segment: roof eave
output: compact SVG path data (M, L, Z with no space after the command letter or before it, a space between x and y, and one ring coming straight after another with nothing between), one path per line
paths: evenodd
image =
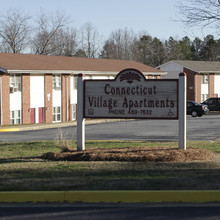
M68 74L72 74L74 72L70 70L16 70L12 69L14 70L7 70L7 72L13 74L17 73L18 74L66 74L64 73Z
M203 74L207 73L206 74L212 73L217 74L215 73L220 74L220 71L198 71L198 73Z
M14 73L21 74L67 74L76 75L80 73L82 73L86 75L95 75L99 76L104 75L117 75L118 73L119 72L111 71L90 71L72 70L9 70L5 71L8 72L10 74L16 74ZM160 71L161 72L143 72L144 75L166 75L167 73L168 72L164 72Z
M7 74L9 72L7 70L1 67L0 68L0 72L5 73L3 74Z

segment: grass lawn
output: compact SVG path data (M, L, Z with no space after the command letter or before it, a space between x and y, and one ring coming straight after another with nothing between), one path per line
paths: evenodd
M214 142L187 142L187 147L205 148L215 153L216 157L212 161L190 162L180 163L174 162L170 163L122 162L104 162L96 161L98 162L51 161L45 160L40 157L45 153L50 152L58 152L62 150L53 142L34 142L12 143L0 143L0 191L38 190L169 190L184 189L188 190L195 189L208 190L220 189L220 141ZM86 141L86 148L93 148L102 147L106 148L141 147L165 147L163 146L177 147L178 142L168 142L124 141ZM76 142L71 142L72 146L76 149Z

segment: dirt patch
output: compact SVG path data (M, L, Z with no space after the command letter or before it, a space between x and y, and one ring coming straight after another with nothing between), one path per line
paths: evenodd
M44 154L43 159L54 160L78 161L130 161L160 162L184 162L193 161L210 160L214 158L213 153L205 149L193 148L189 148L186 150L180 150L176 148L167 147L161 148L163 147L143 148L135 147L137 148L113 148L109 149L99 148L87 149L84 151L77 151L77 150L66 152L58 152L60 153L51 152Z

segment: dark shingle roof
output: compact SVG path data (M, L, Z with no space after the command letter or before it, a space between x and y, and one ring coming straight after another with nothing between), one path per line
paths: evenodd
M107 59L83 58L72 57L54 56L40 55L20 54L4 53L0 53L0 67L8 71L11 70L27 70L25 71L32 70L30 71L39 70L44 70L48 71L52 70L67 71L80 71L78 72L89 71L118 72L124 69L129 68L139 69L138 70L144 73L154 73L163 74L164 72L152 67L134 61L120 60Z
M218 61L195 61L179 60L175 60L172 62L175 62L179 64L183 65L183 66L195 71L198 72L202 73L202 72L206 73L205 72L209 73L216 72L220 72L220 62Z

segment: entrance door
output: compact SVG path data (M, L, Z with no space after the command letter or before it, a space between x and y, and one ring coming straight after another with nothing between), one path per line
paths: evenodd
M33 124L35 123L35 108L31 108L30 116L31 118L30 122Z
M44 123L44 107L40 107L39 110L39 123Z

